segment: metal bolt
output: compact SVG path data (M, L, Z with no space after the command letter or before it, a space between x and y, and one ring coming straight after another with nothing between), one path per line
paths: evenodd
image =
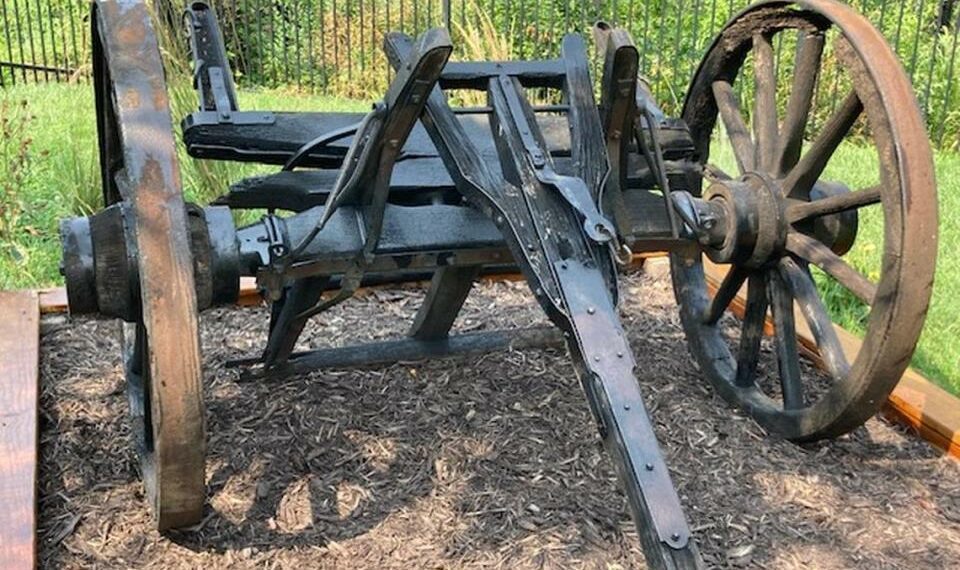
M645 465L645 469L648 471L653 471L654 469L654 465L651 463L646 463Z
M624 404L624 410L630 410L630 405L628 404Z
M600 356L594 356L594 361L599 362L600 360Z
M671 534L671 540L676 541L678 541L680 538L680 534L676 532L675 532Z
M527 249L532 252L536 250L535 245L531 243L527 245Z
M623 358L624 357L624 353L622 351L618 351L617 353L617 357L619 358Z
M561 263L561 269L565 270L568 269L568 264L564 262L565 263Z
M595 314L596 311L594 307L589 307L587 310L588 314L592 315Z
M504 223L504 219L503 216L499 215L498 215L495 220L498 225Z

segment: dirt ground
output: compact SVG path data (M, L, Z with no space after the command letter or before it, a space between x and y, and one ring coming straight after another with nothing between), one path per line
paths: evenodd
M368 370L324 371L273 383L243 382L225 360L255 354L264 341L267 321L263 308L212 311L202 317L208 432L208 509L198 527L163 536L151 529L130 438L115 322L48 317L43 324L40 549L43 568L576 568L621 569L644 567L637 537L567 357L560 351L534 350L494 353L475 358L402 364ZM836 441L801 447L771 437L715 396L688 356L667 277L638 274L625 278L622 313L638 362L638 376L662 446L706 563L715 567L804 568L960 568L960 466L901 429L878 419ZM377 290L327 313L306 335L305 346L329 346L402 335L419 303L421 289ZM460 331L525 326L544 320L523 283L484 283L473 292L457 327Z

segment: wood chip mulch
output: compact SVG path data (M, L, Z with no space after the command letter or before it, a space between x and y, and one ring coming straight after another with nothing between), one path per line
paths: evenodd
M162 535L152 530L130 438L115 322L47 317L42 340L42 414L39 547L43 568L595 568L608 570L645 567L638 539L567 356L558 350L527 350L360 370L324 371L272 383L241 382L239 371L223 366L228 359L253 355L265 343L266 309L222 309L202 317L208 437L208 507L205 519L192 529ZM638 362L637 375L689 520L708 566L762 568L960 568L960 466L912 435L877 418L840 440L802 447L774 439L715 396L688 356L667 277L638 274L624 277L622 313ZM340 345L403 335L424 293L418 288L373 290L323 315L305 334L304 347ZM482 283L472 294L456 327L461 331L526 326L545 321L524 283Z

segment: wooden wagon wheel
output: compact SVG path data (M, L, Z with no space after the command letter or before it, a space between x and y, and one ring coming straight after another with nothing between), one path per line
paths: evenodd
M671 262L674 286L691 352L721 395L744 410L767 429L792 440L805 441L837 436L862 424L878 410L908 364L919 337L932 290L936 250L937 206L932 157L925 127L910 84L894 53L872 25L850 8L832 0L764 1L748 8L729 22L704 58L688 93L683 114L706 170L705 198L718 199L740 214L721 247L703 253L730 270L712 301L707 292L702 254L672 254ZM824 178L824 170L842 142L854 131L873 140L880 166L877 185L857 190ZM865 316L864 342L854 357L837 337L821 298L825 289L854 298ZM882 218L883 230L877 279L871 280L842 257L854 246L859 217L867 215ZM768 309L773 319L777 382L760 387L758 366ZM732 176L709 164L719 114L734 153L740 176ZM796 329L805 320L830 378L826 381L801 365ZM794 57L787 85L791 88L781 123L777 109L777 49ZM739 339L720 318L743 285L748 293ZM819 79L824 84L818 106L836 104L831 116L817 130L809 122ZM824 49L831 49L842 67L831 85L822 73ZM755 96L752 133L738 104L737 89ZM805 131L817 131L804 152Z
M145 488L160 530L197 523L201 518L205 495L205 438L196 293L194 287L194 269L188 242L188 223L182 193L166 85L158 43L145 2L134 0L99 0L92 6L93 65L102 181L106 206L122 200L131 205L129 219L122 221L132 239L118 247L118 255L129 256L139 276L131 280L140 290L129 292L129 300L118 300L117 305L130 304L123 326L123 347L129 404ZM121 270L129 265L118 261L106 270ZM126 241L117 235L115 243Z

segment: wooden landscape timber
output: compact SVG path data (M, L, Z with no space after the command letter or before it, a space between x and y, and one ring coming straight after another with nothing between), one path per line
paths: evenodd
M39 355L39 315L37 294L29 291L0 292L0 355L0 458L0 568L7 570L26 570L34 567L36 560L38 437Z

